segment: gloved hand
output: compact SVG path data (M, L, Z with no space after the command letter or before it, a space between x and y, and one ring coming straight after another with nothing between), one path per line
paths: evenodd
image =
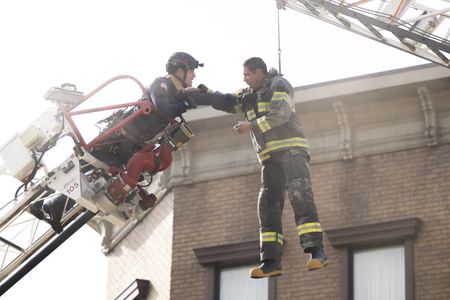
M192 96L187 96L183 98L182 103L185 105L186 109L195 109L197 106L197 104L195 100L194 100Z
M198 88L200 92L205 93L207 93L209 90L207 86L203 84L199 84L197 88Z
M202 84L201 84L197 86L199 87L189 87L182 89L181 93L183 94L196 93L194 92L201 93L206 93L210 91L206 85Z
M203 92L198 88L192 87L188 87L183 89L182 89L181 93L184 94L186 94L198 92Z
M249 92L245 92L243 93L238 95L237 100L239 103L243 103L245 102L250 103L254 103L257 99L257 94L255 93Z

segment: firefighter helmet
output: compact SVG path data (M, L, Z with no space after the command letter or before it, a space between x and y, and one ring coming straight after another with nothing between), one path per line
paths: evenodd
M193 69L195 69L199 67L203 67L204 63L199 63L196 59L189 54L184 52L177 52L173 54L172 54L168 60L166 65L166 69L169 74L174 74L178 68L182 68L186 70Z

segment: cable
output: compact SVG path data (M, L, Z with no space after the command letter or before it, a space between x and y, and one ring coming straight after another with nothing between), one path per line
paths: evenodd
M278 57L279 71L278 69L279 74L283 74L281 72L281 45L280 28L280 10L282 7L282 3L279 3L283 1L277 1L277 20L278 38Z
M39 159L37 159L35 154L33 152L33 159L35 163L35 164L32 171L23 184L19 186L19 187L16 191L14 197L14 199L17 199L18 196L20 191L23 187L25 190L27 186L35 176L39 168L38 167L41 160L43 156L43 152Z
M149 180L148 184L144 185L140 185L140 187L146 187L150 186L153 181L153 176L150 176L150 182Z

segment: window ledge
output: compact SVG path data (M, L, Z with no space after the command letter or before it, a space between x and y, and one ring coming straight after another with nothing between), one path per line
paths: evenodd
M198 248L194 248L193 250L200 264L205 265L213 264L221 266L229 264L234 264L244 262L259 262L259 240L253 240L240 243L206 247Z
M333 247L338 248L354 246L366 246L376 244L382 242L384 243L389 242L402 242L407 239L416 236L422 222L419 218L410 218L406 219L385 222L351 227L328 230L325 232Z

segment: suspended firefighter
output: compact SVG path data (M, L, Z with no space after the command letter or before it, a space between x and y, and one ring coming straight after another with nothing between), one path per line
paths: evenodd
M250 133L253 145L261 165L261 185L258 201L258 214L260 225L260 253L261 265L250 270L250 278L260 278L278 276L282 274L281 258L283 251L282 211L286 192L295 215L295 222L301 248L310 256L305 268L309 271L320 269L328 264L322 241L323 233L316 207L311 182L311 177L309 165L310 156L308 151L309 147L303 131L303 127L299 117L295 111L293 87L274 69L268 71L265 63L260 57L253 57L246 60L243 65L244 81L249 85L237 95L209 91L201 93L191 93L190 97L199 105L211 105L216 109L231 113L244 113L246 120L237 122L233 128L239 133Z

